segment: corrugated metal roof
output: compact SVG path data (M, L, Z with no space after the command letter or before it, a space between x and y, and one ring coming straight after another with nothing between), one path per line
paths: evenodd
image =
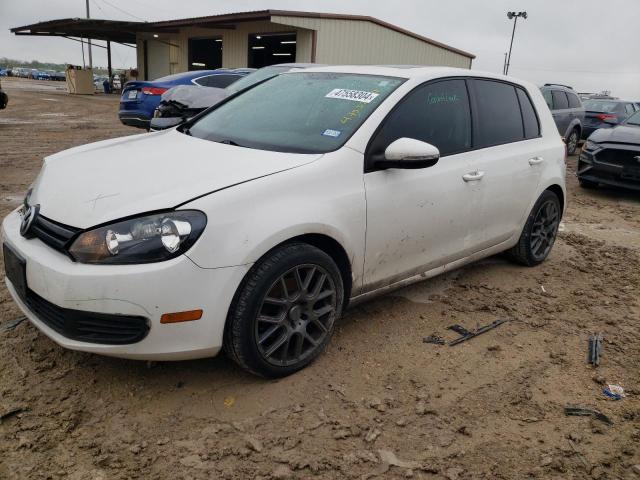
M474 59L475 55L442 43L370 16L326 13L280 10L270 9L266 10L232 13L156 22L152 22L147 25L158 28L187 26L194 25L217 25L232 24L236 22L264 20L270 20L272 16L295 17L343 20L349 20L370 22L447 50L454 52L472 59Z

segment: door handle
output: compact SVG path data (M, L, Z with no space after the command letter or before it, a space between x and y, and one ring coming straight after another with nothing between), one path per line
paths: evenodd
M533 166L536 165L540 164L545 161L543 157L534 157L528 160L529 164Z
M476 172L471 172L463 175L462 177L465 182L467 182L478 181L482 179L485 174L485 172L481 171L474 171Z

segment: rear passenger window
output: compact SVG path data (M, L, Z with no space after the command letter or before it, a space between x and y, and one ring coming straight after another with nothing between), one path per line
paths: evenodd
M581 108L582 106L581 102L577 95L571 93L567 93L567 95L569 102L569 107L572 108Z
M556 110L566 109L570 107L568 102L567 95L562 91L556 90L552 90L553 104L553 109Z
M466 86L464 80L445 80L419 86L405 97L397 107L389 115L371 145L369 152L375 155L383 153L387 146L399 138L406 137L428 142L438 148L443 156L468 150L471 146L471 123L469 101Z
M524 139L523 124L520 107L515 87L509 84L494 81L482 80L474 80L476 101L478 108L477 117L478 121L474 128L475 139L474 147L481 148L518 141Z
M194 81L200 86L211 87L224 88L237 80L242 77L236 75L217 74L199 78Z
M626 113L630 114L633 113L634 113L634 109L632 105L633 104L626 104L625 107Z
M535 110L530 99L523 89L517 88L517 93L522 113L522 119L523 121L525 138L528 139L539 137L540 132L538 120Z
M552 95L550 90L542 90L543 96L550 110L553 110L553 100Z

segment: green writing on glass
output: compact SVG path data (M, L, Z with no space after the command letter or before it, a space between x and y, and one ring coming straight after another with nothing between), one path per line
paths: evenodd
M460 99L457 94L433 93L429 93L427 99L427 103L430 105L445 103L454 103L459 101Z

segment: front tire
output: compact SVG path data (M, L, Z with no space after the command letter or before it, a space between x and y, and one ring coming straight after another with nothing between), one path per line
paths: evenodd
M561 207L560 202L556 194L548 190L545 190L534 205L525 225L518 242L508 253L513 260L526 266L535 266L541 263L546 259L550 252L556 239L561 217Z
M577 128L574 128L571 132L567 139L567 155L574 155L577 149L580 138L580 135Z
M236 293L228 315L224 338L224 349L228 356L246 370L261 376L273 378L287 376L307 366L322 352L332 336L335 323L339 317L344 303L344 289L341 273L332 258L320 249L304 243L293 243L276 248L268 253L252 267Z

